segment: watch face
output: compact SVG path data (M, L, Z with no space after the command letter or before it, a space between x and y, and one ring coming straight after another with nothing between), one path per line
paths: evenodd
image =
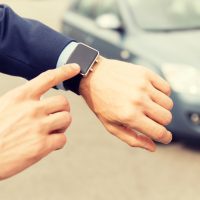
M80 65L81 70L81 74L85 76L86 76L90 69L92 67L96 60L99 54L100 53L96 50L88 46L81 43L80 42L69 58L67 62L68 63L76 63Z

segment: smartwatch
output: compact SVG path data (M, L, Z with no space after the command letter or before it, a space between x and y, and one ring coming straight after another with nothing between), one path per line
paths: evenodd
M75 63L79 65L81 69L80 74L64 82L63 84L65 88L65 89L69 89L78 94L79 94L79 88L80 82L82 78L87 76L92 69L93 65L98 62L99 53L100 52L95 49L82 43L78 43L74 50L73 50L71 54L66 62L66 64Z

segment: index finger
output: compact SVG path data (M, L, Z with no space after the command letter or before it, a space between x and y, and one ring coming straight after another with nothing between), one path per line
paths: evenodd
M157 74L151 71L149 71L150 79L151 82L154 87L168 96L170 96L171 92L171 89L169 83L162 78Z
M55 86L62 82L71 78L77 75L80 71L80 67L76 64L69 64L55 69L44 72L35 78L30 81L26 84L27 87L33 95L34 96L40 97L42 95L50 89Z

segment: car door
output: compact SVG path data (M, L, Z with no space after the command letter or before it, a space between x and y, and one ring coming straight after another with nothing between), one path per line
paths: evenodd
M122 59L120 60L130 61L131 59L128 52L123 48L123 40L126 35L123 29L123 24L122 19L118 5L117 0L78 0L71 9L67 11L64 20L64 28L63 30L66 35L72 37L78 41L85 43L99 50L101 54L109 58ZM121 27L106 27L98 22L106 22L113 19L118 20ZM110 25L112 25L112 21L110 21ZM106 16L111 18L106 19Z
M77 1L73 1L73 3L67 10L65 14L62 26L62 32L67 36L69 36L73 38L79 42L83 42L84 44L87 40L88 42L86 43L93 43L89 41L89 37L87 29L89 28L91 29L92 28L92 24L90 18L92 18L93 12L93 8L95 5L95 0L75 0Z

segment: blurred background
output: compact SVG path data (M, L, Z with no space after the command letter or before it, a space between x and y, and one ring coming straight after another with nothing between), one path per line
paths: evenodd
M73 117L73 124L67 132L68 142L65 148L52 154L34 166L13 178L0 182L0 200L64 200L68 199L75 200L131 200L135 199L144 200L191 200L199 199L200 179L200 81L199 57L200 47L200 0L194 0L100 0L15 0L2 0L1 2L9 5L21 16L39 20L52 28L100 50L101 54L110 57L147 66L169 81L173 89L172 97L175 103L173 111L174 118L172 123L168 128L173 131L175 140L171 145L159 146L156 153L149 153L143 150L131 148L121 142L106 132L100 123L88 108L81 98L69 92L51 90L46 96L60 94L66 95L71 104ZM25 80L0 74L0 95L13 88L24 83Z

